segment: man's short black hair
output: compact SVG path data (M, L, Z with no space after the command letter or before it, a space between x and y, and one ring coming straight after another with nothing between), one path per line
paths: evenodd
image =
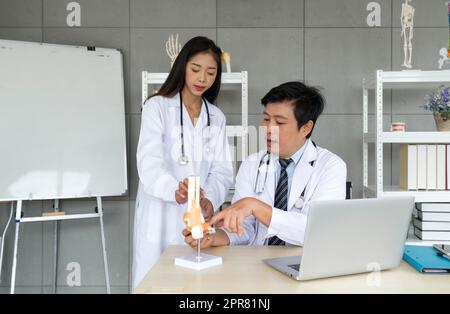
M307 136L308 139L311 135L318 118L324 110L325 100L318 89L314 87L308 86L301 82L297 81L284 83L271 89L260 101L265 108L268 103L285 102L292 102L295 116L297 121L298 130L310 120L314 123L313 129L311 131Z

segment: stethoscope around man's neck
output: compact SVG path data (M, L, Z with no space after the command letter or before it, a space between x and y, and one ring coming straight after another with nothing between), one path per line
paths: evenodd
M187 165L189 163L189 159L185 153L184 138L184 132L183 111L183 105L182 94L180 90L179 94L180 114L180 125L181 129L180 133L181 143L181 155L179 158L179 164L183 166ZM205 97L201 96L202 103L206 104L205 105L206 110L207 114L207 125L209 128L210 124L210 117L209 110L207 102L204 98Z
M269 170L269 166L271 162L271 154L268 150L266 153L264 153L260 160L257 171L256 179L255 180L254 191L256 194L260 194L264 192L265 186L267 181L267 177ZM308 181L300 196L296 201L294 205L297 209L302 209L305 202L305 193L307 185L310 182ZM261 167L264 163L265 165L265 172L264 179L261 183L260 177ZM315 164L315 163L314 159L313 161L309 162L309 163L313 168ZM317 147L314 141L311 141L315 148L316 147Z

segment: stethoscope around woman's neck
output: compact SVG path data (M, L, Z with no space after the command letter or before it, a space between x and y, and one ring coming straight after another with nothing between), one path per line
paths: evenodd
M179 94L180 114L180 125L181 129L180 133L181 143L181 155L179 158L179 164L183 166L187 165L189 161L189 160L185 153L184 138L184 132L183 111L183 106L182 93L180 90ZM205 105L206 110L207 114L207 125L209 128L210 124L210 117L209 110L207 102L204 98L205 97L201 96L202 103L206 104Z

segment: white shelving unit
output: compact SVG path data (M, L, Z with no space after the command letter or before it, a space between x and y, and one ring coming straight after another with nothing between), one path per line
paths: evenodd
M241 87L241 125L227 126L227 133L228 137L241 137L241 147L240 152L243 161L247 157L248 151L247 139L248 129L248 72L246 71L238 72L222 73L221 84L239 84ZM142 104L146 100L149 94L148 85L162 85L167 78L168 73L154 73L143 71L142 74Z
M450 83L450 70L438 71L388 71L378 70L375 77L363 81L363 183L364 187L363 192L364 197L379 197L390 196L411 195L415 197L415 202L450 202L450 191L413 191L403 190L397 186L390 186L384 185L383 174L383 145L386 143L414 143L425 144L450 143L450 132L383 132L383 93L384 89L413 89L419 87L435 88L441 84L446 84ZM374 186L369 186L368 181L368 144L375 144L375 156L376 178ZM375 98L375 132L369 132L368 124L369 120L368 111L369 97L368 99L369 90L374 90ZM408 240L408 243L419 243L425 245L431 245L434 241L423 241L414 239L412 234Z
M230 138L238 138L239 147L237 147L238 151L235 152L234 169L237 169L237 158L240 154L240 160L245 160L248 155L248 71L242 71L240 72L222 73L221 81L222 85L240 85L241 91L241 125L227 125L226 128L227 136ZM146 100L149 94L149 85L160 85L164 83L168 76L168 73L155 73L144 71L142 73L142 104ZM230 202L234 192L234 186L225 200Z

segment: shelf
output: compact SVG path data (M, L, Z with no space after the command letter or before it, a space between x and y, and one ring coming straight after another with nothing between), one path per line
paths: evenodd
M408 237L405 243L407 245L413 245L428 246L432 246L435 244L439 244L450 245L450 241L433 241L419 240L421 239L414 237L416 236L411 236L413 237Z
M226 128L226 133L228 137L234 137L243 136L246 132L246 128L240 125L227 125Z
M436 144L441 143L450 143L450 132L381 132L381 141L384 143L419 143L417 144L426 143ZM376 142L376 133L365 133L363 137L365 142L369 143Z
M385 186L383 192L381 193L381 197L398 196L415 196L415 202L450 202L450 191L432 191L428 190L412 191L404 190L397 186ZM364 192L366 197L376 197L376 190L375 186L364 186Z
M429 144L450 144L450 132L376 132L383 130L383 103L384 99L383 94L383 89L403 89L407 91L421 89L434 90L440 85L445 85L450 83L450 70L438 71L405 70L401 71L388 71L378 70L367 79L363 79L362 103L363 107L363 187L364 197L388 197L413 196L416 202L450 202L450 191L423 190L417 191L404 190L397 186L382 186L384 172L383 171L383 162L384 156L382 143ZM368 186L369 178L369 147L368 143L381 143L375 146L375 180L376 184L372 186ZM431 245L438 242L432 241L424 241L417 238L411 232L406 243L418 245ZM373 90L375 113L374 117L369 117L369 89ZM374 119L375 132L367 132L369 129L369 119ZM446 242L450 244L450 240Z
M421 87L426 88L434 86L436 87L441 84L450 83L450 70L432 71L408 70L401 71L381 71L381 80L384 88L390 88L394 89L399 88L404 89L408 89ZM377 83L376 76L366 80L365 79L364 88L370 89L374 89Z
M236 85L240 85L241 101L241 125L237 126L227 126L227 135L231 137L240 137L241 150L240 148L241 155L239 158L243 159L247 158L248 146L247 139L248 123L248 71L242 71L240 72L223 72L221 78L222 88L225 90L236 90ZM142 105L148 99L149 93L149 85L160 85L164 83L168 77L169 73L154 72L142 71ZM236 156L233 156L233 160L238 158L237 154ZM152 91L156 93L156 90Z

